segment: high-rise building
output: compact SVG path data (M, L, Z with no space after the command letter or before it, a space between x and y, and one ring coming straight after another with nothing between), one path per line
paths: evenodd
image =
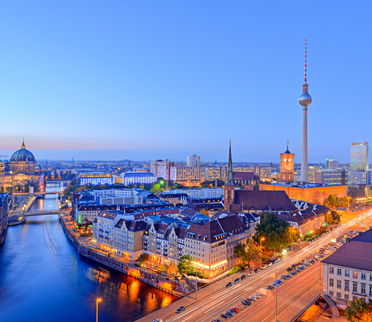
M194 166L199 166L200 164L200 156L198 156L194 154L195 155L188 156L187 159L187 166L191 167Z
M364 141L365 142L352 142L351 144L350 165L350 170L367 170L368 168L368 142Z
M302 94L299 99L300 106L303 106L303 122L302 145L301 168L301 182L308 182L308 156L307 133L307 116L308 106L312 103L312 99L308 92L307 75L307 39L305 39L305 74Z
M338 161L337 161L333 159L326 159L326 168L327 170L331 169L335 169L339 167L339 165Z
M281 182L285 182L289 183L294 181L294 156L295 154L290 152L288 148L288 143L287 146L287 150L283 153L280 154L281 161L280 164L280 172L279 181Z

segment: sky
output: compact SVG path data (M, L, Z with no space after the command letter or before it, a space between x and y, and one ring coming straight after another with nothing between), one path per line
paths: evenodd
M227 161L228 143L232 139L233 161L278 162L288 139L290 151L296 153L295 162L300 162L302 135L302 110L298 102L304 80L304 39L308 37L308 74L309 92L313 99L308 111L308 130L309 162L324 162L326 157L349 162L351 140L372 140L371 120L372 114L367 97L371 91L372 1L205 1L125 1L121 0L101 1L90 0L38 1L1 1L0 8L0 119L0 155L8 155L21 147L23 137L27 148L39 159L112 160L129 158L133 160L168 159L186 161L187 155L197 154L205 161Z

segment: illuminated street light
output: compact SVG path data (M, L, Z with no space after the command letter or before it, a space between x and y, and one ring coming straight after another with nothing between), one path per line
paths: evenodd
M98 306L99 302L103 301L102 300L101 298L96 298L96 322L98 322Z
M266 240L265 239L265 237L261 237L260 240L260 269L262 266L262 241Z
M274 274L273 276L275 285L276 293L275 309L275 321L278 322L279 322L277 319L277 284L275 280L276 276Z

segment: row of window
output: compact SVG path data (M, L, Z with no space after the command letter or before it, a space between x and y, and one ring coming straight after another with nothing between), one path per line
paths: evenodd
M362 280L366 280L366 278L367 274L362 272L361 271L360 276ZM350 271L346 269L344 271L344 275L345 277L349 277L350 275ZM342 270L341 268L337 268L337 274L338 276L342 276ZM353 271L352 274L353 278L358 278L358 273L357 271ZM334 274L334 267L329 267L329 272L330 274ZM372 274L369 274L369 280L372 281Z
M366 294L366 284L362 283L361 282L360 289L360 293L358 290L358 284L357 282L353 282L353 293L357 293ZM345 291L349 291L350 289L350 282L346 280L344 282L344 289ZM336 285L337 288L340 289L342 288L342 282L341 280L337 280ZM329 280L329 285L330 287L334 287L334 280L335 279L331 278ZM372 285L369 285L369 294L372 295Z

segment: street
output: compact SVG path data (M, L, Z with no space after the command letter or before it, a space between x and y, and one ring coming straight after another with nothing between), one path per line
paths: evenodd
M367 217L363 213L339 227L285 259L265 269L230 288L225 288L225 284L246 273L236 274L208 286L198 291L199 300L195 302L195 293L174 303L167 307L153 313L145 321L151 321L161 316L166 322L183 321L210 321L214 318L224 319L220 315L233 307L237 307L242 310L231 320L238 321L275 321L275 290L270 292L259 301L245 309L240 301L257 293L260 289L272 283L282 275L287 273L287 267L300 261L310 255L330 242L332 238L336 238L348 231L363 218ZM295 316L322 291L323 286L319 285L321 264L318 262L283 284L278 289L278 321L289 321ZM180 314L174 314L175 310L182 305L187 306L187 310ZM369 219L372 210L367 210ZM369 224L364 223L364 227Z

